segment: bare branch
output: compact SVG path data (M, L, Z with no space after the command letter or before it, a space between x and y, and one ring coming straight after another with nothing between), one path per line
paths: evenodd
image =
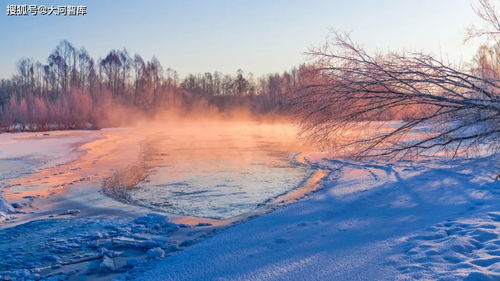
M483 140L495 149L499 149L500 99L500 79L498 61L493 61L493 66L484 64L471 72L461 71L430 56L422 53L403 54L391 53L383 55L372 56L351 41L347 34L335 33L335 37L319 48L308 51L312 61L308 68L304 70L307 81L296 93L295 98L296 111L300 118L304 135L318 143L350 151L356 156L385 156L390 157L415 155L425 150L431 150L439 147L443 150L451 149L455 156L461 147L465 148L472 142L479 143ZM394 119L407 121L396 123L380 122ZM423 126L428 128L422 131Z

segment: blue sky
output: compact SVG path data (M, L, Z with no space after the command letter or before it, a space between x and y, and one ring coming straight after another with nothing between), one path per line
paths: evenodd
M351 32L353 39L372 51L402 50L429 52L456 62L470 60L477 49L479 41L463 45L465 29L478 21L470 6L476 2L469 0L349 0L159 0L139 1L123 0L119 1L103 0L2 0L4 7L0 19L0 30L2 37L0 44L0 78L8 78L15 70L15 64L21 57L30 57L45 62L49 53L61 40L66 39L78 47L84 46L94 58L103 57L109 50L126 48L132 54L138 53L148 59L155 55L165 68L170 67L176 70L182 75L192 72L221 71L232 74L239 68L257 75L286 70L304 61L304 51L323 42L330 29ZM58 5L63 3L70 5L88 5L87 16L71 17L45 16L7 17L5 8L6 4L33 4Z

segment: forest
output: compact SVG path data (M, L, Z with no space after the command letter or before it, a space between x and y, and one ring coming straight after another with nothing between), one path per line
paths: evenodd
M289 115L298 104L298 92L312 83L311 72L314 67L304 64L289 71L256 77L251 73L245 73L240 69L233 75L218 72L198 74L188 74L182 80L174 69L164 69L158 60L153 57L149 62L137 54L132 56L125 50L112 50L103 58L94 60L83 47L79 49L67 41L62 41L48 57L46 64L27 58L21 59L17 65L17 73L9 79L0 80L1 131L39 131L55 129L79 129L89 127L115 126L123 123L131 112L143 116L153 116L159 112L169 111L186 114L194 114L207 110L225 112L237 109L245 109L256 115L275 113ZM387 111L369 119L382 120L399 119L408 120L417 117L425 106L419 105L404 111ZM485 45L478 52L476 59L471 67L472 71L482 69L480 65L489 64L494 56L498 56L498 48L491 48Z
M371 54L351 39L350 34L333 31L324 44L304 52L307 58L304 63L288 71L256 77L239 69L233 74L224 74L220 72L180 75L173 69L163 67L155 57L148 61L138 54L130 55L127 50L112 50L103 58L93 59L84 47L78 48L67 41L62 41L49 55L45 64L29 58L21 59L17 65L17 72L9 79L0 79L0 132L96 128L132 125L135 121L159 117L206 117L205 113L216 113L225 116L246 113L246 117L283 116L297 121L301 128L301 134L314 142L331 147L347 147L360 155L370 153L374 156L402 156L437 147L457 152L486 142L495 150L499 148L500 119L499 94L500 62L499 20L494 7L489 1L481 1L476 13L486 25L482 28L469 30L465 41L486 38L471 62L448 63L428 53L390 52ZM432 132L422 140L406 142L405 135L433 121ZM373 121L390 121L404 121L393 130L378 134L367 133L374 130ZM383 146L383 151L372 153Z
M122 124L123 120L130 120L131 113L150 118L159 112L169 111L178 114L194 114L207 110L225 112L238 108L243 108L255 114L264 114L272 112L286 112L290 104L289 93L293 92L301 82L300 67L278 74L267 75L257 78L240 70L232 75L219 72L186 75L182 80L174 69L164 68L154 56L149 62L137 54L132 56L125 50L112 50L103 58L94 60L84 48L77 48L67 41L62 41L48 57L46 64L30 59L21 59L17 65L17 73L10 79L1 79L0 84L1 127L3 131L35 131L55 129L79 129L89 127L115 126Z

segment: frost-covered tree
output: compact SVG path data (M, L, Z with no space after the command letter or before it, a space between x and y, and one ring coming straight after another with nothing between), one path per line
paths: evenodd
M449 151L453 153L468 151L472 148L483 144L493 151L500 150L500 81L498 47L498 40L493 40L494 47L480 50L476 65L470 69L460 68L443 62L430 55L419 53L392 53L371 55L352 41L348 35L340 33L334 33L332 38L319 48L310 50L311 64L305 71L305 75L308 79L296 97L297 112L300 116L304 134L315 141L341 149L357 157L374 156L394 158L417 155L423 151ZM500 23L491 2L480 0L482 9L478 11L490 25L489 31L483 30L476 35L486 34L491 38L497 39L500 31ZM379 121L386 119L410 119L404 122L388 124ZM413 114L409 118L403 118L409 112Z

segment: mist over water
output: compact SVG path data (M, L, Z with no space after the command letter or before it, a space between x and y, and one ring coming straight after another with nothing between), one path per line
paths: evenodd
M21 177L5 181L5 186L9 186L3 196L14 201L29 197L43 198L40 208L52 208L59 202L77 202L80 207L92 213L95 208L117 209L117 201L128 204L120 208L135 210L139 207L174 215L205 218L226 219L247 213L268 202L297 188L313 172L295 159L296 154L314 150L297 139L297 127L284 118L256 118L247 113L225 114L204 112L198 116L187 118L174 113L135 121L134 126L88 131L71 131L42 133L23 133L23 137L13 137L12 141L21 149L35 141L45 146L51 153L39 157L58 164L39 168ZM58 159L51 159L52 155Z
M156 126L152 124L137 131L143 137L140 143L141 147L140 166L145 168L147 174L143 180L123 191L121 190L113 196L124 201L156 210L181 215L220 219L225 219L239 215L252 210L264 203L297 187L310 173L306 167L296 163L293 157L295 153L307 150L296 138L296 128L289 123L273 123L237 120L211 120L193 122L185 121L169 125ZM136 174L139 168L130 168L119 176L128 177L127 173Z

